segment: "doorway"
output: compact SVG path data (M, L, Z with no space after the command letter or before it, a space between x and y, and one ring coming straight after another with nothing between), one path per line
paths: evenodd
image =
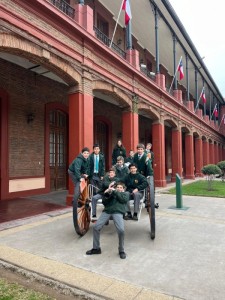
M95 124L95 132L94 141L99 144L101 151L105 158L106 171L109 167L108 152L109 152L108 145L108 135L109 137L108 130L109 132L108 127L106 123L102 121L98 120Z
M49 156L50 178L50 190L55 191L65 189L67 188L67 156L68 156L67 152L68 130L68 119L67 114L59 110L51 110L49 117L49 135L50 133L49 140Z

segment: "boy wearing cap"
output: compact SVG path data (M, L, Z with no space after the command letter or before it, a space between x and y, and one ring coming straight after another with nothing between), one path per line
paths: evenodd
M68 173L75 187L74 192L74 198L73 200L76 204L80 195L80 182L85 180L88 176L88 166L89 148L85 147L84 147L81 152L73 161L69 166Z

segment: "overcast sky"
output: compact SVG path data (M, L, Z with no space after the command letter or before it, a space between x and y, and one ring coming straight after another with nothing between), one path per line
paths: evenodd
M204 1L206 0L169 0L190 37L201 57L205 57L204 62L222 95L225 99L225 27L224 23L225 19L225 5L224 0Z

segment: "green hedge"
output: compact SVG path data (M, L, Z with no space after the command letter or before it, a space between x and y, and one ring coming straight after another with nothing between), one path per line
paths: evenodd
M201 171L203 171L201 172L205 175L213 175L220 174L222 173L220 168L217 165L213 164L209 164L205 166L204 166Z

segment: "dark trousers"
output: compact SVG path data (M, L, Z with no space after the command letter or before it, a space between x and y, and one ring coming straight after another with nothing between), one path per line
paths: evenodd
M95 187L97 187L93 190L93 194L96 195L98 191L101 187L102 183L102 181L100 177L97 173L94 173L91 178L90 183Z
M71 179L74 184L74 196L73 200L76 204L80 195L80 181L75 178L74 173L69 170L68 169L68 173Z

